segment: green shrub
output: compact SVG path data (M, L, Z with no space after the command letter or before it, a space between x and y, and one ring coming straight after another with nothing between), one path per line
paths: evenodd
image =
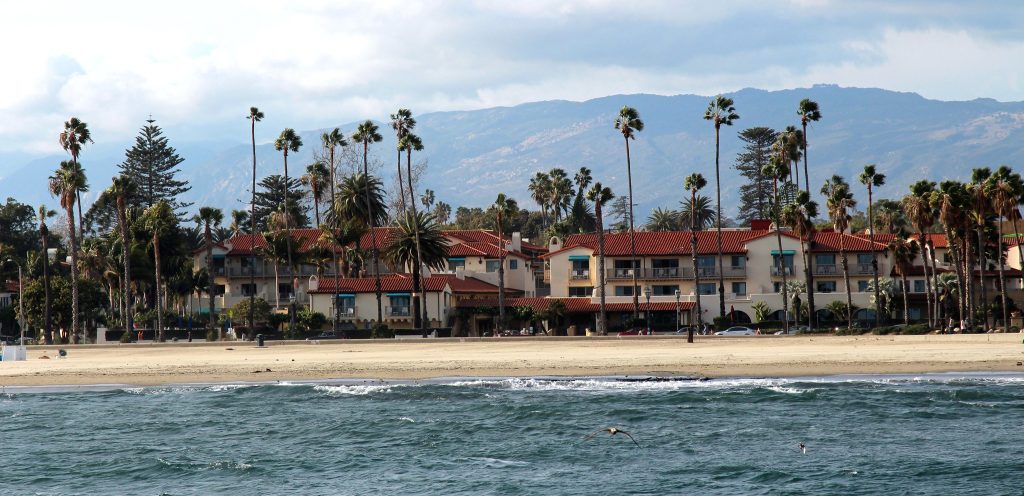
M280 330L280 325L286 322L291 321L289 315L284 313L273 313L268 316L268 323L270 327L276 330Z
M868 330L856 328L849 329L845 328L841 328L835 332L835 335L840 336L853 336L860 335L864 334Z
M894 327L883 326L885 327L878 327L870 329L870 333L874 335L886 335L890 334L894 332Z
M213 341L217 341L219 338L219 330L215 329L207 329L205 336L206 341L212 342Z
M378 324L373 327L371 334L372 339L393 339L395 335L394 331L390 329L387 325L383 324Z
M323 314L319 312L312 312L306 308L297 313L297 322L300 328L307 331L320 331L327 322L327 317Z
M713 325L716 330L723 330L728 328L732 326L732 320L727 316L725 317L714 317L713 321Z
M927 334L931 331L927 324L914 324L902 328L898 328L899 334L906 335L922 335Z
M126 331L121 335L121 336L119 340L121 344L122 343L131 343L134 341L132 336L130 332Z

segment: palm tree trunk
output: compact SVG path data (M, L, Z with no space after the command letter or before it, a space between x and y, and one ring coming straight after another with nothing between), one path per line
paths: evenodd
M505 206L499 205L497 216L498 248L499 262L498 274L499 290L498 300L499 302L499 327L496 331L495 335L499 332L504 330L505 324L504 286L504 244L502 228L502 214L501 210Z
M875 327L879 327L880 323L880 314L879 309L880 293L878 267L878 263L874 238L874 233L875 229L873 213L873 202L872 189L870 183L867 186L869 201L868 207L869 227L869 240L871 245L872 263L872 270L874 286L875 300L875 306L874 310L875 316Z
M607 330L606 297L604 245L603 215L601 198L597 197L595 203L595 215L598 226L598 261L599 283L600 296L599 303L599 318L597 328L598 335L607 335Z
M252 169L252 183L250 212L251 230L250 234L253 238L250 257L250 277L249 279L251 291L249 302L248 320L249 338L253 337L255 325L254 303L256 291L255 275L256 267L255 241L257 232L256 227L255 202L256 176L256 157L255 132L255 124L256 120L255 116L251 119L252 156L253 160ZM332 201L333 199L333 188L332 190Z
M67 208L70 247L71 263L70 271L71 275L72 295L72 323L69 335L72 344L77 344L77 338L79 326L79 292L78 281L79 277L78 270L78 248L74 217L74 207L72 203Z
M808 329L816 329L816 321L814 295L815 291L814 284L812 259L811 248L814 242L814 231L812 230L808 235L804 250L805 266L805 276L808 294Z
M276 299L275 310L280 309L280 298L279 275L279 265L275 259L274 264L275 290L275 295Z
M909 317L908 294L908 282L906 276L905 270L900 269L900 274L902 283L903 303L903 310L904 324L909 325Z
M1002 323L1004 330L1009 330L1009 326L1007 302L1007 290L1005 282L1004 269L1003 231L1001 222L997 218L998 232L998 239L997 243L998 251L997 255L999 264L998 267L998 275L1000 287L1002 312Z
M311 193L313 194L314 198L313 204L315 213L316 227L319 227L321 224L321 219L320 215L319 204L321 200L321 196L315 181L319 179L314 179L311 183Z
M716 119L715 129L716 139L715 167L716 179L716 227L718 282L719 306L719 317L724 319L725 313L724 271L721 228L722 229L720 174L719 162L720 154L720 125ZM691 211L696 207L695 201L691 205Z
M956 277L957 291L958 320L963 319L965 314L964 299L965 292L963 287L964 279L963 268L961 264L961 259L960 252L957 241L954 239L952 229L947 225L943 225Z
M625 138L627 165L627 174L629 198L629 219L631 260L632 268L632 282L633 318L635 320L639 318L639 288L637 278L637 273L640 264L637 259L635 238L634 207L631 174L631 163L629 145L629 139ZM559 207L556 203L556 219Z
M401 164L402 149L397 149L397 171L398 175L397 178L400 189L399 204L400 212L404 213L407 208L405 202L405 192L403 182L403 176ZM399 133L398 137L399 143L402 137L402 133ZM409 148L409 153L411 156L411 145ZM410 195L412 194L410 189Z
M929 274L929 258L931 258L930 252L928 248L928 233L922 229L920 232L922 258L926 288L926 308L928 313L927 318L927 322L930 329L935 328L934 317L934 310L938 300L933 301L932 284ZM934 275L934 268L931 268L931 274Z
M155 297L157 318L156 337L157 341L161 342L165 341L163 325L163 310L161 302L161 292L160 290L161 272L159 240L158 236L154 233L153 237L154 255L155 279Z
M969 240L971 230L969 225L964 225L964 236L962 240L965 255L964 258L964 269L965 274L964 285L964 297L967 314L965 319L970 326L973 327L975 314L975 291L973 286L974 274L974 270L973 249Z
M853 327L852 291L849 274L848 265L848 257L845 248L845 233L840 233L840 249L841 261L844 278L844 284L846 288L847 302L847 316L848 330Z
M421 329L422 336L426 337L429 320L427 311L425 286L421 277L414 277L414 293L420 293L414 296L413 301L413 307L417 314L414 320L414 324ZM413 187L411 169L411 157L412 147L407 148L407 171L406 178L408 182L408 190L410 198L410 202L413 218L416 221L414 235L416 254L416 266L417 272L413 275L421 275L420 272L422 265L422 258L419 235L419 224L416 203L415 192ZM419 313L421 305L423 315L420 317ZM401 171L400 164L400 153L399 156L399 171ZM419 304L422 299L423 305Z
M987 267L985 250L984 235L984 224L978 226L977 234L978 240L979 262L980 269L979 272L979 284L981 288L981 301L980 308L984 317L985 331L991 329L989 322L990 313L987 309L988 304L987 295L987 289L985 281L985 271Z
M370 177L368 173L368 142L363 140L364 150L363 159L364 165L365 191L366 203L372 246L372 256L374 265L375 287L375 292L377 304L377 325L383 325L382 297L382 289L379 262L379 257L375 226L375 221L373 207L370 197Z
M213 292L215 287L214 281L215 277L212 264L212 235L208 221L205 226L204 240L206 245L206 260L208 279L208 286L207 291L209 295L209 300L208 304L209 310L209 320L208 329L213 330L216 325L214 314L215 305ZM224 340L223 328L218 326L218 340Z
M123 304L125 309L124 318L126 332L131 332L134 328L133 322L131 294L130 288L131 274L130 255L131 251L130 246L131 246L130 237L127 224L126 212L123 207L123 202L119 201L118 212L120 228L123 246L124 289Z
M43 278L45 306L44 311L44 335L46 339L50 339L52 326L51 311L50 277L49 272L48 241L48 230L43 223L41 232L43 255L42 263L43 269Z
M807 127L806 120L802 119L803 135L802 133L803 143L804 174L805 184L805 190L808 195L810 195L809 184L808 161Z
M284 182L285 186L284 213L286 245L288 267L291 273L291 287L289 307L289 337L294 338L294 334L296 323L296 313L295 308L296 290L298 286L298 276L292 262L292 257L290 227L290 219L291 213L288 206L289 195L287 149L286 147L283 152L284 162Z
M787 335L789 330L788 297L787 282L785 262L781 239L781 232L779 214L778 178L776 177L773 183L773 192L775 204L775 222L777 242L779 254L777 259L778 270L781 275L782 281L782 286L783 320L784 331Z
M695 308L697 315L697 325L703 328L703 319L700 290L700 274L698 265L697 248L698 244L697 239L697 226L695 202L696 193L695 190L691 190L691 223L690 227L691 249L691 260L693 268L695 281ZM687 343L693 343L693 326L690 325L687 335Z

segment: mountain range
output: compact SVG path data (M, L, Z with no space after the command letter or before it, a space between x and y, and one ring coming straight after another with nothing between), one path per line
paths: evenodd
M418 189L433 188L437 198L455 206L486 206L500 191L511 195L526 207L532 205L527 188L533 173L561 166L571 177L580 166L590 167L594 177L621 195L626 193L624 138L612 126L619 109L626 104L636 108L647 126L630 145L637 216L644 216L656 206L676 208L683 197L682 179L693 171L703 173L714 189L714 128L702 118L710 96L633 94L609 96L580 102L547 101L478 110L434 112L416 116L425 150L412 156L426 168ZM736 134L746 127L798 125L797 104L803 97L818 101L824 118L809 127L808 135L812 190L816 191L826 178L837 172L853 182L865 163L876 163L889 180L878 192L879 197L901 197L910 183L920 179L968 179L971 167L1006 165L1024 167L1024 102L1000 102L990 99L943 101L927 99L917 94L876 89L817 85L807 88L772 91L745 89L729 94L741 118L721 133L721 173L724 214L735 215L741 177L731 168L741 144ZM192 186L186 201L229 209L246 207L251 176L252 158L248 135L199 143L181 143L168 136L185 160L180 169ZM63 156L55 155L29 160L0 179L0 199L10 196L31 204L56 202L46 192L46 178ZM83 153L93 191L86 197L87 203L108 183L130 142L97 144ZM388 122L378 121L384 141L371 145L371 156L377 170L391 185L395 166L395 139ZM322 129L301 131L305 147L289 156L290 174L298 176L314 156ZM257 147L258 177L281 172L282 159L271 143L258 143ZM338 125L347 137L356 126L356 122ZM350 151L352 159L361 158L361 149Z

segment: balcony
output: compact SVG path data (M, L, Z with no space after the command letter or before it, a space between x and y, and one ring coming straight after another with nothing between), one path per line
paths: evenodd
M851 275L869 275L873 274L873 267L871 263L858 263L851 266L850 271Z
M837 276L840 272L835 264L815 264L813 272L815 276Z
M584 280L590 280L590 269L569 269L569 278L571 281Z
M690 280L694 279L694 272L692 267L664 267L662 268L644 268L636 269L637 278L642 280L675 279L683 279ZM632 269L624 268L607 269L607 279L612 280L628 280L632 278ZM746 267L739 267L728 266L723 268L723 278L746 279ZM704 266L697 269L699 276L703 279L718 278L718 268L714 266Z
M403 318L411 316L411 311L410 306L389 306L385 308L385 318Z
M342 320L351 319L355 319L357 314L356 311L356 307L352 306L342 306L339 310L339 318Z
M661 267L659 268L644 269L645 273L649 272L649 277L644 277L650 279L677 279L681 277L681 272L679 267Z
M607 278L611 280L620 279L631 279L633 276L633 271L636 270L637 272L637 277L641 279L642 273L642 269L619 268L607 269Z
M794 271L792 266L781 267L775 266L771 266L771 276L780 276L784 274L787 276L793 276Z

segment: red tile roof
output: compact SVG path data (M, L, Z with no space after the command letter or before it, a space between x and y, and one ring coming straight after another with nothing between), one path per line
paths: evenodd
M424 280L425 290L429 292L441 292L447 285L454 293L471 294L483 293L488 294L498 294L498 288L484 281L470 277L459 279L453 274L434 274ZM336 292L347 293L376 293L376 283L374 277L352 278L339 278L338 291L335 291L335 281L333 277L323 277L319 279L317 290L308 292L314 294L328 294ZM411 274L389 274L381 277L382 292L412 292L413 284ZM521 291L506 289L506 294L521 294Z
M930 242L938 249L945 249L949 247L948 241L944 233L930 233L928 236ZM897 237L897 234L887 233L875 233L874 238L875 242L884 245L889 245L887 244ZM859 233L855 236L865 239L869 239L869 234L865 233ZM919 239L920 236L916 234L909 235L910 239Z
M839 252L841 243L847 252L870 252L872 246L870 242L867 238L848 234L843 234L832 231L823 231L815 234L814 239L814 245L811 250L813 252ZM879 243L876 237L875 248L876 251L883 251L886 247L884 243Z
M599 304L591 302L590 298L580 297L558 298L549 298L536 297L532 298L506 298L505 307L531 307L534 311L539 312L546 310L554 301L560 301L566 306L566 313L595 313L599 311ZM458 308L496 307L498 303L496 299L477 299L475 300L462 300L457 303ZM653 311L675 311L677 307L675 302L660 302L649 304L641 304L641 308ZM614 312L633 311L633 303L612 303L606 305L606 311ZM681 302L678 308L685 311L691 309L695 304L691 302Z
M639 231L635 233L637 256L678 255L691 255L691 232L673 231L655 232ZM774 231L734 230L724 230L722 234L722 252L731 254L746 253L746 241L761 237ZM629 232L607 233L605 237L605 256L627 256L631 254ZM546 254L544 258L559 252L578 247L584 247L597 250L597 234L576 234L568 237L560 250ZM697 254L717 254L717 236L715 231L699 231L697 235Z
M290 231L293 240L297 242L293 248L299 253L307 252L315 246L321 246L330 250L331 245L328 243L320 243L319 239L322 233L320 229L310 228L304 228L302 229L294 229ZM246 255L251 254L254 247L267 247L266 241L262 235L240 234L229 239L225 243L230 244L231 248L228 252L229 255Z

